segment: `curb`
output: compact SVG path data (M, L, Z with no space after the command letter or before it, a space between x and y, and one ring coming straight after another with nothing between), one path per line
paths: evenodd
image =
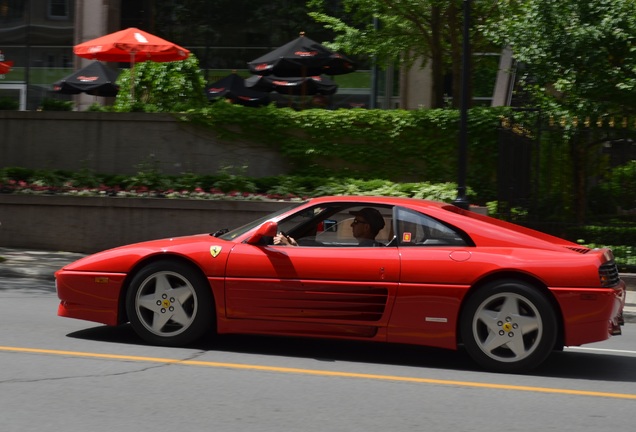
M34 268L22 268L18 269L12 268L4 268L0 267L0 277L11 278L31 278L41 280L45 280L54 281L55 279L54 273L58 270L53 271Z

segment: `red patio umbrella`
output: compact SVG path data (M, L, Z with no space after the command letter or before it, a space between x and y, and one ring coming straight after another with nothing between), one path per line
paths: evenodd
M14 62L12 61L2 61L4 62L0 62L0 75L4 75L9 73L7 72L10 72Z
M109 62L131 62L131 80L133 75L135 63L147 61L162 62L177 61L186 59L190 53L187 49L144 31L132 27L127 29L119 31L76 45L73 50L75 54L81 57ZM131 84L131 93L134 99L134 86Z

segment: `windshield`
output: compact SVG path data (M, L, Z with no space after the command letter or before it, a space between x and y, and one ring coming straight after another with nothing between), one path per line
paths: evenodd
M232 230L217 237L224 240L230 241L269 220L273 219L279 215L284 213L305 203L306 202L299 202L284 208L276 212L272 213L248 223L242 226Z

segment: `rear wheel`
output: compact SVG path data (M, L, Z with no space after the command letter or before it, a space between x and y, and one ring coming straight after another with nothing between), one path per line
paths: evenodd
M549 356L555 344L558 328L555 313L550 303L544 294L530 285L520 281L507 280L495 282L481 288L468 299L461 318L460 329L463 342L468 353L477 363L488 369L501 372L521 372L535 368Z
M173 346L183 346L198 339L211 329L213 321L213 302L209 284L203 275L187 264L174 261L162 260L148 265L140 270L133 278L127 294L126 307L130 323L137 334L145 340L153 344Z

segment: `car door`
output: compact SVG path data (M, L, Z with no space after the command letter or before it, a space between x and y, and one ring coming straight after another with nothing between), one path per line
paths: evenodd
M396 243L399 250L401 262L401 271L399 295L395 303L387 337L388 341L395 342L454 348L456 344L456 324L462 300L470 285L467 262L469 262L474 251L472 243L463 232L426 215L409 209L397 208L395 213Z
M299 239L300 247L286 246L237 244L230 254L227 265L225 287L226 315L228 319L244 319L267 320L313 323L312 331L319 331L322 325L326 332L329 325L340 324L379 327L386 326L395 296L399 277L399 259L396 246L361 247L350 243L346 238L348 213L330 213L328 220L318 219L316 223L321 231L309 242L305 238ZM391 210L387 208L389 227Z

